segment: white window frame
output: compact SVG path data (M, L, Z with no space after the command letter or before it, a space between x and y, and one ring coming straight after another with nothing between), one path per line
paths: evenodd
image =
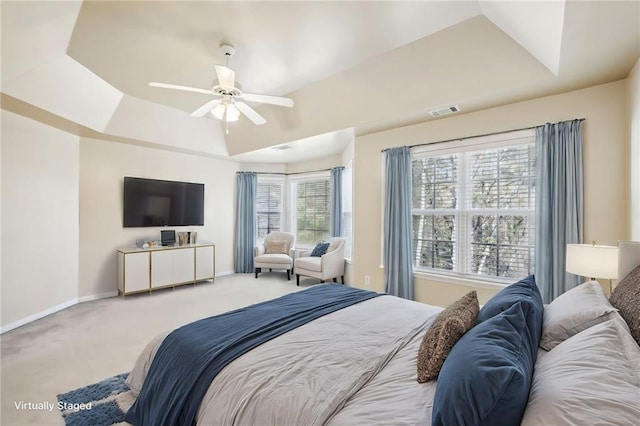
M289 216L289 231L296 236L296 248L300 248L305 249L314 247L310 244L301 244L298 239L297 232L297 187L298 183L319 180L330 180L330 175L329 171L318 172L306 173L293 176L290 175L288 179L288 194L289 192L287 208L290 213Z
M286 198L286 181L284 176L268 175L259 175L257 179L258 181L258 185L263 184L278 184L282 187L281 191L282 197L280 204L280 231L284 231L286 228L285 212L286 210L285 206ZM256 205L256 235L258 234L257 221L258 223L257 217L259 213ZM258 242L263 242L263 239L258 239Z
M345 259L350 263L352 256L354 238L353 231L353 166L350 160L344 167L342 183L342 203L343 209L342 213L343 229L351 231L347 235L345 231L343 236L346 240L345 249ZM349 213L349 220L345 220L345 213Z
M456 216L456 224L454 250L455 265L452 271L414 266L414 273L418 275L450 278L446 281L464 284L472 283L507 284L514 282L512 278L470 273L471 267L470 244L469 239L471 224L472 215L493 214L527 216L530 221L535 220L535 207L530 209L471 209L470 202L471 181L466 171L469 161L467 152L535 143L535 131L531 129L517 131L462 140L411 148L412 159L421 157L451 154L459 154L458 175L466 177L466 179L458 179L457 187L458 201L466 204L456 209L444 209L412 210L412 214L423 212L430 214L452 214Z

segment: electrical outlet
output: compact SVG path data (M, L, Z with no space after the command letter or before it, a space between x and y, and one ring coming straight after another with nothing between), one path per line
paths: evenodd
M370 287L371 285L371 277L368 275L367 274L364 278L364 283L366 287Z

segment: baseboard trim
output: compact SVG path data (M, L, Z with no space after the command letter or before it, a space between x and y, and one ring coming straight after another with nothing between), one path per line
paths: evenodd
M84 296L77 299L78 303L80 303L97 300L112 297L118 296L118 291L114 291L112 292L108 292L94 295Z
M85 296L76 298L34 314L27 317L0 327L0 335L17 328L65 309L76 304L112 297L118 296L118 291L113 292L109 292ZM232 275L236 272L232 270L217 272L215 276L218 277Z
M65 302L29 316L0 327L0 335L17 328L63 310L80 303L106 298L117 296L119 292L110 292L76 298Z

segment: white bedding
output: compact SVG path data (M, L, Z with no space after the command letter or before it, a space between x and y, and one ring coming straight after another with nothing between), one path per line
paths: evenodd
M197 424L284 425L316 425L430 424L436 381L421 384L416 381L416 357L424 334L442 308L388 296L380 296L322 317L263 344L238 358L222 370L211 383L197 414ZM623 319L614 311L613 319L590 327L568 338L549 351L539 350L528 404L523 420L525 425L640 424L640 348L633 339ZM135 394L139 392L163 335L150 342L138 359L126 382Z
M418 384L416 380L416 358L419 344L429 324L442 309L389 296L380 296L322 317L263 344L240 357L223 369L213 381L203 400L197 416L197 424L309 424L398 423L429 424L431 415L430 407L436 383ZM126 382L137 395L156 350L164 335L151 342L140 356Z
M537 360L528 404L522 422L523 426L548 425L591 425L600 424L623 425L640 425L640 348L633 339L625 322L616 312L610 320L593 326L566 340Z

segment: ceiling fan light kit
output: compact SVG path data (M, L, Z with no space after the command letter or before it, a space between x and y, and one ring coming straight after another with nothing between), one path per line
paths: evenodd
M217 77L217 83L210 89L203 89L166 83L150 82L150 86L155 87L215 95L215 99L209 101L191 113L191 117L204 117L209 111L216 118L226 123L238 121L241 113L256 125L266 124L266 119L246 103L239 100L288 107L293 107L294 103L290 98L268 95L244 93L239 89L235 81L235 72L228 67L228 59L235 54L235 47L228 45L222 45L221 49L227 60L226 66L220 65L214 65Z
M228 105L220 104L211 110L211 114L215 117L220 120L224 120L228 122L233 122L238 121L240 115L240 111L232 104Z

